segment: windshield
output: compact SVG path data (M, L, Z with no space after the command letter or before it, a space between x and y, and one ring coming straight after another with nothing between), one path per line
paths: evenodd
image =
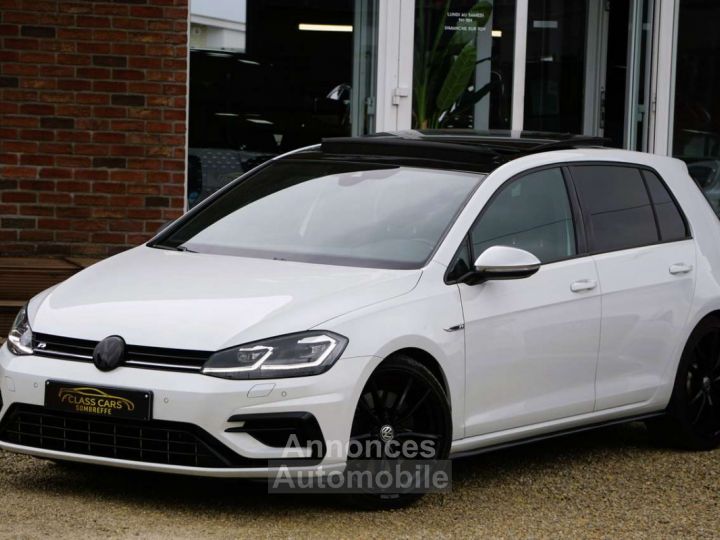
M386 268L418 268L426 262L463 205L483 177L478 174L387 165L294 160L287 160L271 164L236 185L204 207L159 242L156 247L185 249L195 252L354 266Z

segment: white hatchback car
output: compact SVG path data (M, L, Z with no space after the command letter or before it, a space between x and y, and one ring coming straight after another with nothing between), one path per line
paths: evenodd
M332 443L371 440L433 442L436 459L457 456L615 422L646 419L654 432L689 448L708 449L720 443L720 223L680 160L605 148L586 138L513 137L467 132L410 132L330 141L282 156L245 174L162 231L151 242L101 262L33 298L20 313L0 354L0 448L47 458L167 472L226 477L268 477L278 472L268 462L281 457L292 437L309 448L297 470L342 470L349 452L329 450Z

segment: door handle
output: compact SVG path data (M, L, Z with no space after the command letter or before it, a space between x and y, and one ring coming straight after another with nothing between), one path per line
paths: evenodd
M595 289L597 285L597 281L590 279L584 279L573 282L570 286L571 292L579 292L591 290Z
M691 265L684 263L676 263L669 266L669 273L673 275L685 274L691 272L693 268Z

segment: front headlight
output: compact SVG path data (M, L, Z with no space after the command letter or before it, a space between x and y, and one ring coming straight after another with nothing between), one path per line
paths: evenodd
M331 332L323 331L308 331L259 341L220 351L212 355L204 366L202 372L207 375L231 379L254 379L294 377L316 375L328 370L340 356L348 343L347 338Z
M8 347L11 352L16 355L27 355L32 354L32 330L29 323L27 313L27 306L24 306L17 315L14 321L8 336Z

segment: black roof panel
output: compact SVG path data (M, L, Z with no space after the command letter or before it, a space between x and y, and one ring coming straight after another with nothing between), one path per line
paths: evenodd
M601 147L608 142L606 139L569 134L534 132L454 130L407 130L395 132L379 133L362 137L344 137L323 139L321 149L324 154L348 156L369 156L383 158L400 158L436 162L438 166L447 166L451 164L457 167L489 172L506 162L524 155L553 150L583 147Z

